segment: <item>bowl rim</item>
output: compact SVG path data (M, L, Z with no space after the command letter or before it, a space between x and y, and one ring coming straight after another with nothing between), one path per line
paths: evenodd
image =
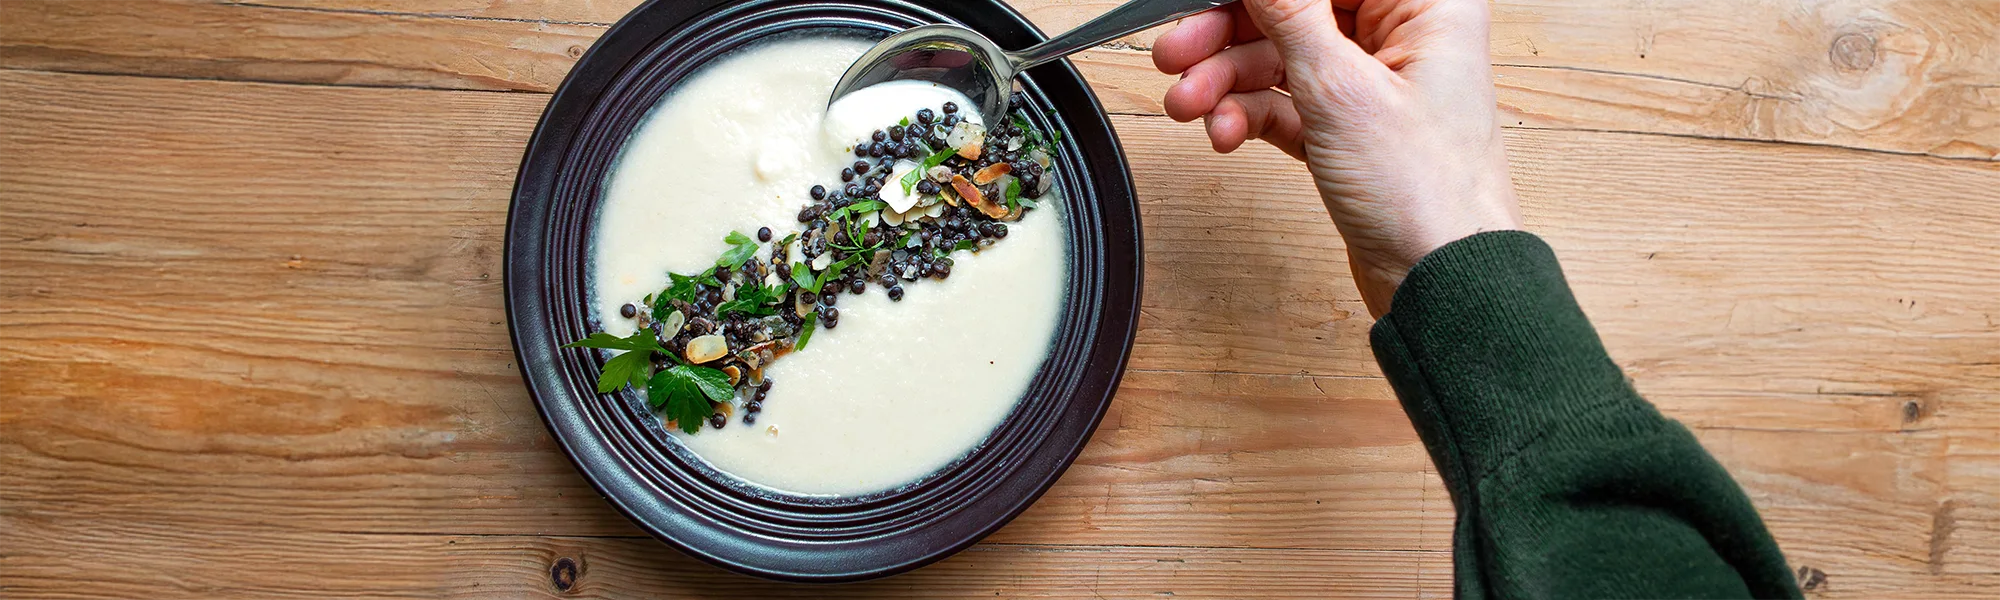
M1095 154L1082 156L1078 140L1065 140L1068 164L1084 168L1065 174L1088 190L1087 200L1112 205L1090 213L1118 232L1124 247L1100 249L1101 284L1085 326L1088 344L1074 350L1086 358L1051 412L1052 418L1084 420L1074 435L1042 436L1002 474L1008 480L985 485L967 502L982 502L989 496L1015 499L964 526L933 537L950 538L948 543L898 544L896 531L842 541L846 543L878 543L900 559L855 561L814 540L718 539L716 526L693 526L704 515L688 513L686 498L635 479L649 465L635 464L634 449L615 450L601 424L582 416L580 405L599 397L592 392L578 397L559 383L576 375L550 342L547 305L561 303L561 292L547 281L551 247L567 242L587 253L589 241L558 237L548 215L561 209L558 184L584 122L614 88L612 79L645 67L664 41L720 16L754 14L761 10L870 9L962 23L996 36L1043 38L1019 13L998 0L745 0L649 0L615 23L585 52L552 96L525 149L510 205L503 255L506 310L517 363L544 422L564 454L598 493L640 528L686 554L733 571L772 579L807 582L840 582L887 576L924 566L963 550L1011 521L1048 491L1080 454L1109 407L1134 345L1143 286L1142 252L1136 194L1121 144L1095 92L1066 60L1031 70L1029 77L1075 87L1068 111L1048 118L1065 131L1073 121L1086 120ZM969 512L968 505L937 509L923 527ZM958 17L982 14L993 21L977 26ZM720 50L683 68L697 70ZM1001 485L1009 486L1005 496L995 496ZM1066 196L1065 201L1082 201L1084 196ZM1071 279L1082 278L1072 265ZM654 31L665 20L673 25Z

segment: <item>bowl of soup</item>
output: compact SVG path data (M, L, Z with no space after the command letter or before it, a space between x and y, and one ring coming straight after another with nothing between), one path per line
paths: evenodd
M912 25L946 22L972 26L1006 47L1027 47L1042 35L1000 2L752 2L649 1L616 24L583 56L551 100L523 158L508 223L505 277L510 325L523 376L555 440L605 499L645 530L689 555L740 573L793 581L853 581L906 571L949 556L1006 524L1051 486L1081 450L1109 404L1132 346L1140 291L1140 225L1129 171L1106 114L1079 74L1064 62L1033 69L1018 80L1007 123L981 123L968 101L948 87L925 81L894 82L863 90L829 107L825 99L845 68L876 39Z

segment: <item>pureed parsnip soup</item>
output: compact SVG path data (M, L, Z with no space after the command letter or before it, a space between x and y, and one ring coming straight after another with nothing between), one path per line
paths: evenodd
M843 70L871 44L858 38L796 35L769 39L716 60L686 79L656 106L627 142L606 181L590 254L590 297L601 332L577 344L618 352L606 364L599 391L612 392L628 384L643 392L670 429L710 465L749 482L794 494L845 496L891 489L933 473L976 447L1014 409L1051 347L1066 279L1064 223L1053 203L1052 146L1024 120L981 124L972 104L955 91L924 82L894 82L856 92L829 111L823 104Z

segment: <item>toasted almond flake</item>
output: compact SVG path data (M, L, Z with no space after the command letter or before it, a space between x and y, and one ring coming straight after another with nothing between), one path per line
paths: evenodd
M968 160L977 160L982 152L984 140L986 136L984 127L978 124L967 121L955 126L944 142L949 146L955 148L957 155Z
M982 169L974 174L973 183L980 185L985 185L994 181L1002 176L1009 174L1011 170L1010 164L1005 162L998 162Z
M961 175L954 175L951 180L951 187L961 199L977 208L983 201L983 195L977 187Z
M832 262L831 252L822 252L811 261L810 268L815 271L822 271L828 268Z
M721 370L729 376L730 385L734 386L738 384L741 380L742 371L737 365L725 365Z
M890 210L886 210L882 213L883 223L889 226L900 226L905 220L905 214Z
M945 209L946 205L942 203L934 204L927 208L924 213L925 216L934 219L942 216Z
M991 218L1000 219L1008 213L1007 209L985 197L976 186L962 176L954 176L952 183L954 189L966 199L968 204L977 209Z
M711 334L694 338L688 342L684 355L689 362L698 364L712 361L724 357L728 352L727 340L721 335Z

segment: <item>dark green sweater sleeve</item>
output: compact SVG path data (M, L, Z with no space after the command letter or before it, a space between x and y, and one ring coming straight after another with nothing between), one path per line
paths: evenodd
M1518 230L1482 233L1450 244L1421 259L1394 295L1391 310L1373 327L1371 340L1379 362L1428 449L1457 509L1454 548L1457 595L1462 598L1800 597L1794 578L1747 497L1684 427L1662 416L1629 385L1576 303L1551 249L1535 236Z

